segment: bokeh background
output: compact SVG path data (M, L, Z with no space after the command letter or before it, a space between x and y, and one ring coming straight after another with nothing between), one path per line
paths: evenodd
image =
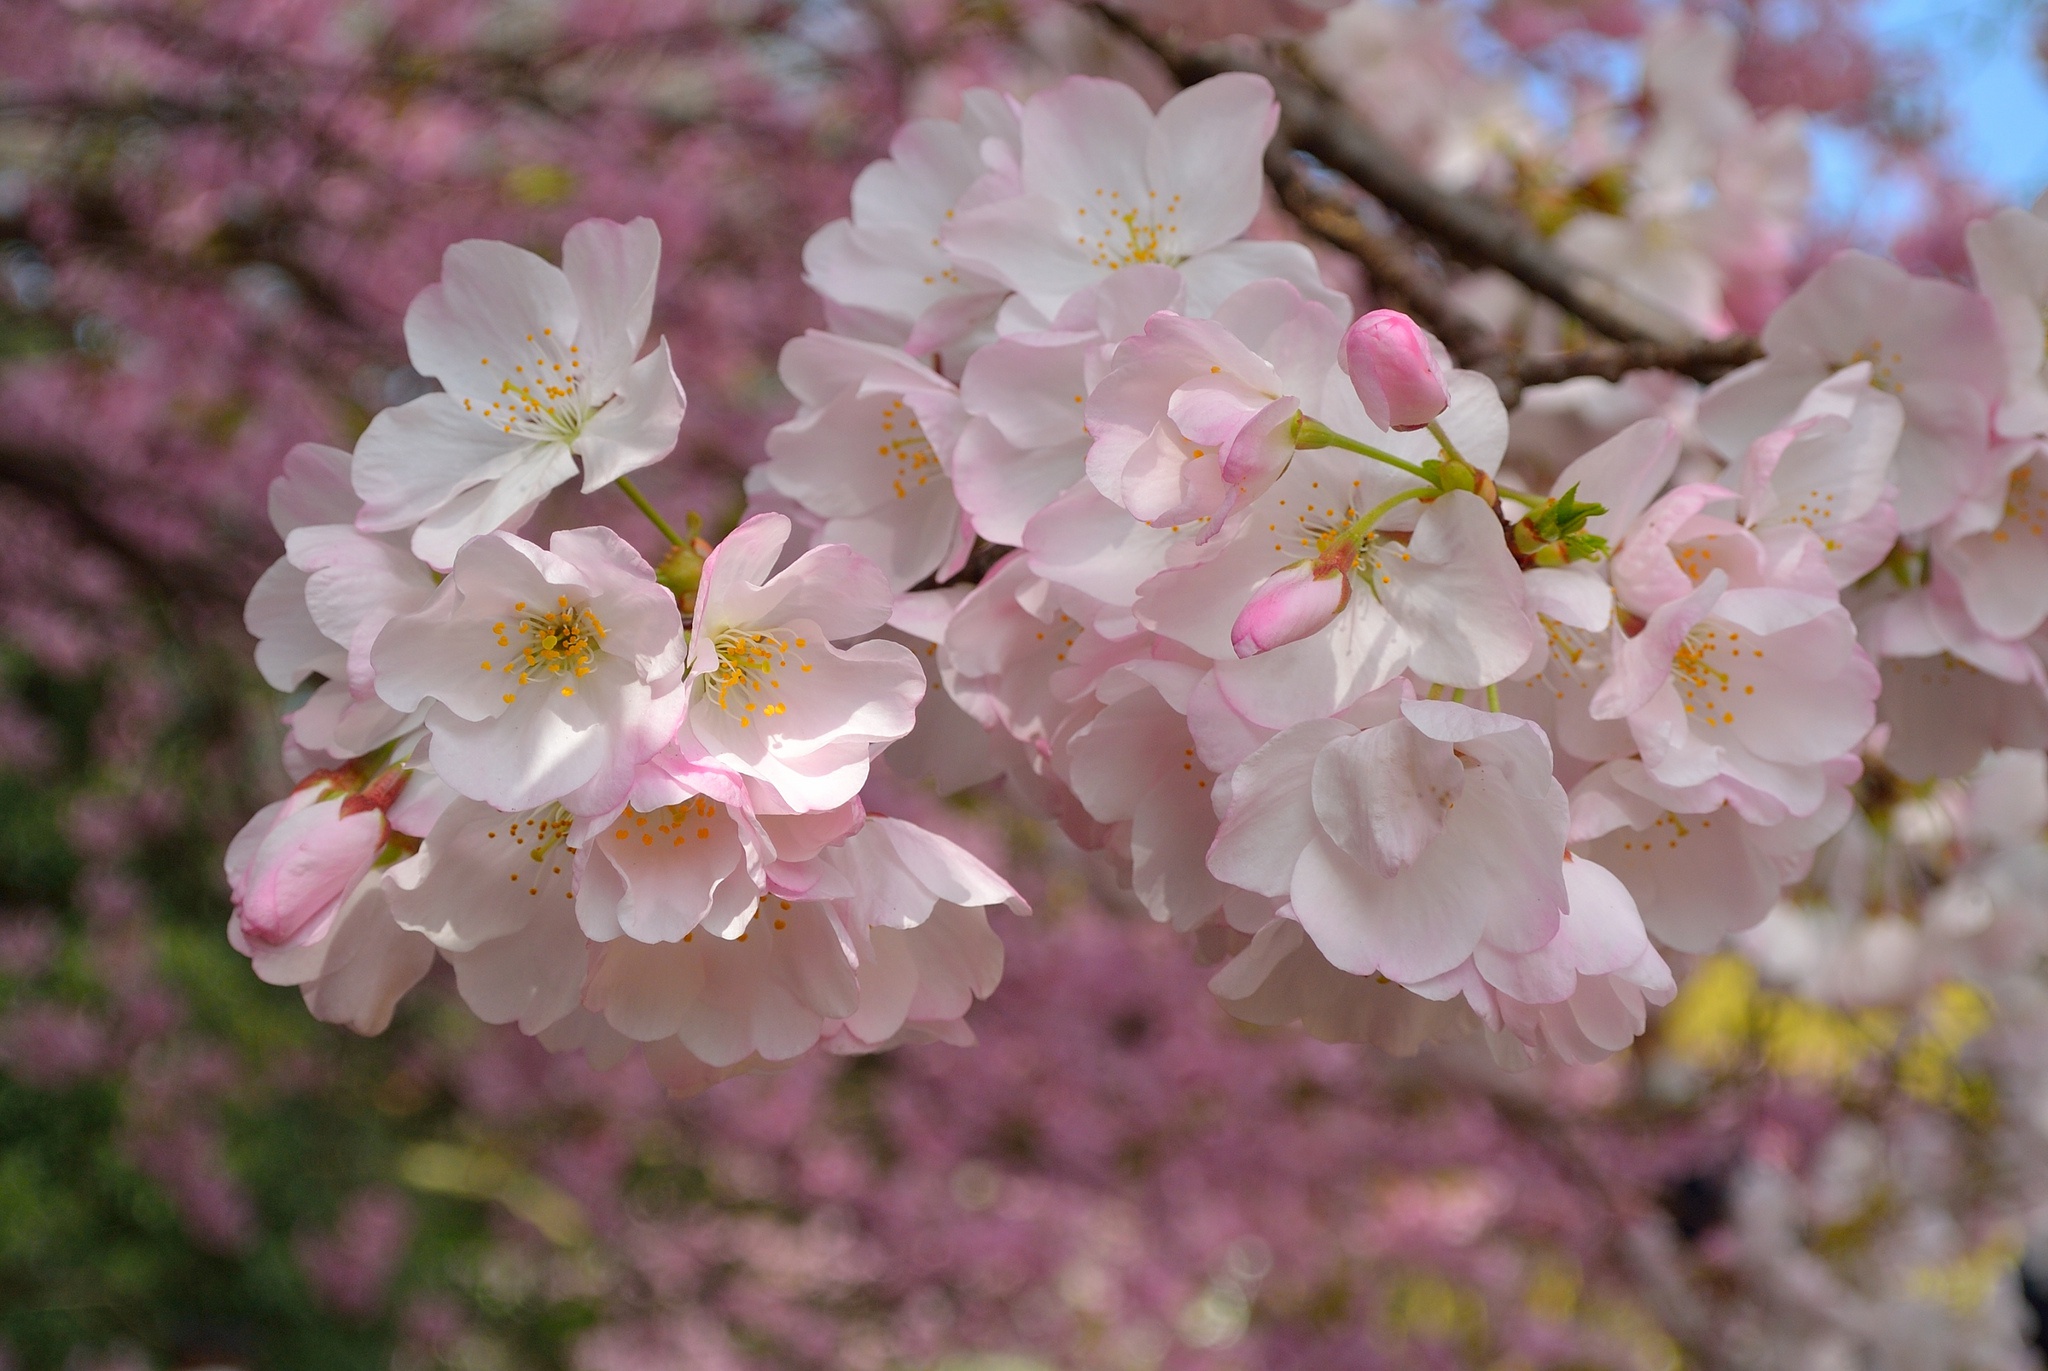
M262 492L294 441L350 442L377 409L420 393L399 336L404 307L455 239L492 235L548 251L578 218L654 216L667 249L658 319L691 399L681 450L643 484L660 503L729 525L764 431L794 409L774 377L779 345L821 317L801 280L800 251L906 116L949 112L973 83L1025 93L1073 70L1160 79L1081 13L1041 0L0 0L0 1366L4 1371L766 1368L1670 1368L1684 1357L1683 1319L1780 1319L1746 1284L1741 1175L1820 1187L1841 1137L1933 1138L1958 1164L1895 1172L1883 1203L1812 1219L1795 1237L1851 1284L1952 1322L1969 1366L2027 1365L2031 1282L1991 1085L1968 1056L1986 1007L1960 987L1904 1028L1777 990L1733 959L1694 962L1680 1000L1635 1050L1602 1067L1508 1077L1470 1058L1395 1059L1228 1021L1186 945L1148 923L1099 868L987 786L927 807L936 823L1016 875L1038 912L1004 921L1006 983L971 1019L982 1045L821 1060L674 1102L634 1064L603 1075L474 1021L434 979L375 1041L318 1024L228 948L220 849L251 810L281 792L276 701L250 668L240 598L277 549ZM1960 226L1994 203L2030 203L2048 179L2047 29L2019 0L1727 0L1745 42L1736 80L1757 110L1807 109L1816 188L1805 261L1850 242L1960 276ZM1566 134L1584 92L1633 100L1650 4L1444 0L1429 21L1471 66ZM1891 1269L1887 1233L1938 1218L1960 1235L1944 1265ZM638 538L623 501L597 512Z

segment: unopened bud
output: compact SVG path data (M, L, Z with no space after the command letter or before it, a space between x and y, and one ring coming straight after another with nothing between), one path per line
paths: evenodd
M1318 563L1300 562L1276 571L1254 593L1232 626L1232 647L1242 659L1309 636L1331 621L1347 605L1350 592L1350 576L1342 571L1320 575Z
M1356 319L1345 335L1341 357L1363 406L1374 423L1385 430L1410 431L1424 428L1448 407L1447 385L1426 333L1407 316L1392 310L1377 310Z
M695 511L686 516L687 542L673 546L654 571L656 580L673 593L686 619L693 613L694 603L705 562L713 550L711 544L701 537L702 519Z

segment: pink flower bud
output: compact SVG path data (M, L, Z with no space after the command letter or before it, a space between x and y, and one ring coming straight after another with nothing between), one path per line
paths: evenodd
M1432 350L1430 337L1408 316L1392 310L1376 310L1357 319L1344 336L1342 362L1369 417L1382 428L1400 431L1423 429L1449 405L1445 379Z
M319 799L320 786L308 786L258 812L229 847L225 865L240 930L251 943L274 946L316 936L362 876L368 872L387 839L384 815L373 807L346 814L343 798Z
M1318 577L1315 563L1303 561L1284 568L1265 579L1233 623L1232 646L1241 659L1309 636L1325 625L1349 602L1350 576L1343 571Z

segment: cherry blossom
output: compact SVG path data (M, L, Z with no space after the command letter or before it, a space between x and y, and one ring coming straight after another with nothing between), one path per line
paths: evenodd
M674 448L685 402L664 341L639 358L652 316L660 236L650 219L624 225L591 219L568 232L560 268L509 244L478 240L455 244L444 257L442 280L421 293L406 315L406 337L414 369L441 382L444 389L379 413L361 440L352 480L364 503L356 522L368 533L412 529L412 551L438 569L447 569L469 537L522 523L542 497L582 469L587 493L659 460Z
M903 353L880 345L814 331L790 343L782 352L781 379L801 403L797 416L768 435L769 460L755 469L754 480L824 519L818 535L825 541L847 544L882 567L899 593L934 575L944 579L959 571L972 542L948 472L952 449L961 424L960 402L954 385Z
M705 564L693 616L684 692L688 713L677 746L683 759L704 761L761 782L774 793L773 809L797 813L838 808L860 791L875 751L910 732L924 685L923 670L909 650L894 642L870 640L842 648L834 644L881 628L891 612L891 590L882 569L844 544L815 547L779 572L774 569L792 528L787 517L770 513L750 518L718 545Z
M558 799L581 812L603 812L622 801L635 767L671 740L680 708L684 643L678 606L644 561L609 528L557 532L546 549L509 534L494 533L469 541L427 604L384 625L371 651L378 693L391 707L409 712L425 703L436 771L455 791L511 811Z
M1730 589L1728 573L1717 568L1690 594L1656 608L1639 634L1615 646L1610 674L1594 695L1588 710L1595 719L1626 720L1650 775L1666 786L1689 788L1724 778L1770 796L1795 814L1812 814L1825 794L1825 764L1853 749L1874 723L1879 681L1875 667L1856 642L1853 621L1838 604L1798 592L1768 588Z
M1554 938L1566 900L1560 869L1567 827L1565 794L1551 776L1548 745L1532 724L1444 702L1408 701L1394 718L1364 727L1338 719L1302 724L1281 733L1233 771L1222 823L1208 857L1212 873L1258 893L1288 899L1303 927L1334 966L1352 973L1414 983L1444 975L1472 955L1482 937L1509 951L1534 950Z
M962 209L1017 193L1015 162L1019 139L1017 106L999 92L978 88L963 92L958 120L922 119L906 123L891 140L889 158L870 164L854 182L851 217L826 224L806 243L803 256L806 282L829 303L836 333L896 343L918 356L944 347L991 316L1009 291L996 281L959 265L941 245L940 234Z
M1915 533L1942 521L1988 472L1991 413L2004 369L1992 307L1983 297L1946 282L1908 276L1897 264L1846 251L1815 273L1772 317L1761 336L1767 357L1715 384L1701 403L1701 426L1723 452L1734 455L1790 417L1806 394L1838 370L1864 362L1871 366L1870 385L1898 397L1905 418L1892 469L1901 530Z
M1136 92L1119 82L1073 76L1026 102L1021 118L1018 172L1022 193L958 213L939 236L952 257L1005 283L1045 322L1054 319L1069 296L1126 266L1157 262L1180 270L1196 313L1205 313L1242 284L1271 276L1308 285L1317 279L1312 259L1298 243L1240 241L1259 208L1262 153L1278 119L1271 88L1262 78L1235 73L1214 77L1171 98L1154 114Z

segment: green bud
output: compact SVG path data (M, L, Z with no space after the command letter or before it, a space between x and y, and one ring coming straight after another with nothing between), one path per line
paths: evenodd
M712 550L711 544L701 537L702 519L695 511L686 516L687 542L672 546L655 570L656 580L674 594L686 619L692 614L704 564Z

